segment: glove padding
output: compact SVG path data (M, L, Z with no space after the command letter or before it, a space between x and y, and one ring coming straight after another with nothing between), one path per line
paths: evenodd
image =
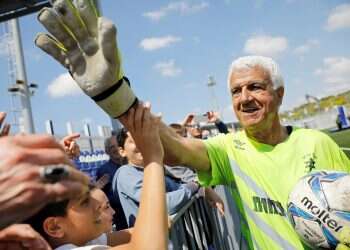
M129 82L124 76L121 64L121 57L117 47L116 36L116 28L112 22L105 18L98 16L97 11L91 0L55 0L52 8L43 8L38 15L38 19L44 26L51 35L45 34L38 34L35 41L36 45L55 59L68 69L73 78L84 92L89 96L107 113L112 117L116 118L122 115L130 109L137 101L137 99L131 89Z

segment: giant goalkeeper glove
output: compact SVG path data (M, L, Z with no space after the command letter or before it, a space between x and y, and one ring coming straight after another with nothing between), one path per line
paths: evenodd
M119 117L128 111L137 101L137 99L131 89L128 80L124 77L121 65L121 57L117 47L116 36L116 29L113 23L105 18L99 16L91 0L54 0L52 8L43 8L38 15L38 19L44 26L51 35L45 34L39 34L35 41L36 45L50 55L68 69L73 78L84 92L89 96L107 113L114 118Z

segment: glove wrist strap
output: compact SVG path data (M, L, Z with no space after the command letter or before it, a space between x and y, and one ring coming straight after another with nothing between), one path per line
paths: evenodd
M131 89L129 81L125 76L116 83L101 93L91 98L108 114L113 118L117 118L123 115L133 106L139 101Z
M104 100L115 93L122 85L124 82L125 81L130 87L130 83L127 77L124 76L114 84L112 86L105 90L101 93L95 96L91 97L95 102L103 101Z

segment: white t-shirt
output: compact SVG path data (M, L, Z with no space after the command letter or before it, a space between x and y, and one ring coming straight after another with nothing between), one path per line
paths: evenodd
M107 246L107 236L105 233L103 234L97 238L85 244L85 246L78 247L78 246L72 244L68 244L62 245L57 248L54 249L57 250L105 250L110 248L111 247Z

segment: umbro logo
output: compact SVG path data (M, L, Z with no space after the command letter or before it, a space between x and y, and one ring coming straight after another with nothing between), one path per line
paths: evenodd
M234 147L241 150L245 150L245 145L247 144L237 139L235 139L233 140L234 146Z

